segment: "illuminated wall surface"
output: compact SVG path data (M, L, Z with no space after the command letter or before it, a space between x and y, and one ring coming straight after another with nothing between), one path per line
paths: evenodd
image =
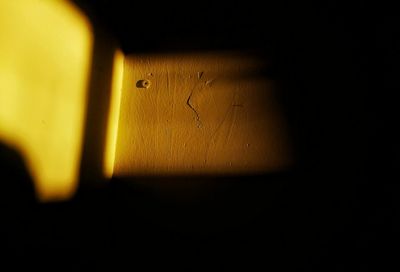
M117 137L119 122L120 110L121 98L122 86L124 63L124 55L118 50L115 52L114 59L112 77L111 90L109 111L107 123L108 122L106 134L106 142L104 158L103 173L106 178L111 178L113 174L115 161L115 154L117 141Z
M78 177L85 110L87 99L86 95L92 48L92 34L89 23L76 8L66 1L38 0L17 0L13 1L0 1L0 143L8 145L21 153L34 180L38 197L42 200L57 199L64 199L70 196L76 189Z
M103 89L110 92L109 108L97 107L101 110L107 110L107 124L90 126L90 130L107 129L102 163L103 175L107 178L114 176L142 176L222 174L256 174L285 169L292 163L291 151L284 119L276 99L276 88L273 81L261 74L265 64L253 56L231 52L201 52L194 54L125 56L117 50L114 59L111 84ZM85 16L67 1L37 0L0 1L0 142L17 150L23 157L34 182L38 198L43 201L69 199L78 187L83 150L83 142L88 100L89 86L99 86L89 82L94 38L91 27Z
M212 175L257 174L283 170L291 164L291 151L285 121L276 99L277 89L274 83L262 74L266 64L253 56L234 52L200 52L195 54L126 56L123 83L119 127L114 170L114 176Z

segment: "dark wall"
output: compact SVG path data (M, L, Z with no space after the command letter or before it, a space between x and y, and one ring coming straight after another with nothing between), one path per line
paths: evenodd
M82 0L77 2L99 28L103 28L114 35L126 53L152 53L167 54L172 52L216 50L239 50L253 53L273 65L264 75L278 80L281 91L281 102L287 114L295 147L297 163L290 171L261 176L237 177L206 177L213 182L219 182L218 189L195 200L178 200L142 185L150 183L171 182L176 186L183 181L200 182L198 177L181 177L174 179L115 180L106 187L81 189L75 199L65 203L38 205L33 213L36 220L30 226L29 237L17 242L9 241L6 247L17 265L27 259L37 266L43 265L39 258L44 254L73 271L79 269L137 267L153 268L174 267L190 270L220 270L231 268L252 271L259 267L274 270L341 271L384 270L395 263L394 253L388 248L395 245L398 226L397 173L399 158L398 134L396 130L397 110L395 93L399 86L396 79L399 60L397 31L398 19L392 7L355 1L350 4L346 1L310 1L253 3L249 1L221 3L216 1L189 1L185 3L140 1L100 1ZM10 221L12 233L18 237L22 232L19 221ZM5 173L2 178L6 182L16 178ZM22 215L33 214L24 209Z

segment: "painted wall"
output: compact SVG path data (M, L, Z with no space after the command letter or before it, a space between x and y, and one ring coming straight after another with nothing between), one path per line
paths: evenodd
M261 74L265 69L265 63L250 55L233 52L211 52L174 55L129 55L125 57L118 136L115 157L114 176L220 174L255 174L283 170L291 164L291 150L284 118L276 98L277 90L274 82Z

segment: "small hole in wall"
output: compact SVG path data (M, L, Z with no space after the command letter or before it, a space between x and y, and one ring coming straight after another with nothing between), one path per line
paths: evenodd
M138 80L136 84L136 87L139 88L149 88L151 84L152 83L148 80Z

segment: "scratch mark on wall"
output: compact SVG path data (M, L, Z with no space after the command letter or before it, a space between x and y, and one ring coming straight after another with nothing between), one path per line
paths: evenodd
M211 86L214 81L214 79L209 79L211 80L208 80L205 82L206 86L211 87Z
M210 139L210 141L212 141L216 138L215 137L221 128L223 124L224 124L232 109L233 108L229 107L226 112L223 118L216 129L215 130L212 135Z
M209 141L207 145L207 148L205 154L205 161L208 161L209 150L212 143L213 145L218 133L227 119L231 112L233 111L233 119L230 124L230 125L226 139L225 143L226 145L231 136L234 123L236 122L236 107L243 107L245 106L241 103L235 102L236 100L237 95L238 94L234 93L232 100L231 106L227 109L221 121L218 125L217 127L212 134Z
M233 110L235 110L234 107L243 107L243 105L244 104L235 102L236 100L237 95L235 92L232 99L232 103L231 106L233 107L229 107L225 113L224 117L223 118L213 133L210 139L210 141L214 140L215 137L218 132L222 126L225 122L228 116L231 112Z
M228 132L227 136L225 139L225 144L229 143L232 133L234 125L236 125L236 121L238 106L234 106L237 105L243 105L240 103L236 102L238 96L236 92L235 92L233 96L232 103L231 103L233 110L233 118L231 121Z
M198 124L197 123L197 127L200 127L202 124L200 118L200 117L197 111L194 107L191 102L191 100L193 93L197 86L197 83L196 86L192 89L186 102L186 103L190 109L194 112L196 116L196 120Z
M234 125L236 125L237 108L235 107L233 107L233 117L230 123L228 133L226 137L225 138L225 145L229 143L230 139L231 138Z

